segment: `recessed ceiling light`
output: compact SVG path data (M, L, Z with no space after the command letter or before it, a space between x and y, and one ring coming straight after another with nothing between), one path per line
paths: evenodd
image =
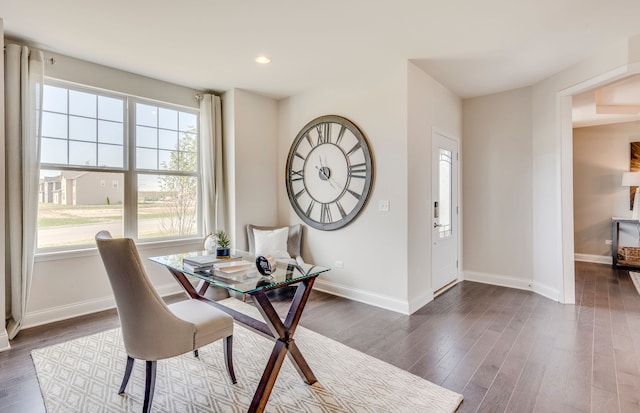
M270 60L268 57L261 55L263 56L258 56L255 60L257 63L262 64L266 64L270 62Z

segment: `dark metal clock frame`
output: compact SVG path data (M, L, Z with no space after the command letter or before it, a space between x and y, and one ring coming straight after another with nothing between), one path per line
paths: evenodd
M350 224L365 207L373 188L374 168L373 156L368 142L361 130L351 121L343 117L335 115L325 115L312 120L301 129L292 143L287 159L286 172L286 187L289 200L296 213L307 225L320 230L335 230ZM346 162L346 174L345 183L334 181L332 165L324 165L320 159L320 165L314 165L317 172L317 177L310 178L304 174L308 162L316 162L309 157L320 145L332 145L340 150ZM309 186L313 183L331 185L339 194L332 200L325 202L314 198ZM347 131L358 141L349 143L342 139ZM295 157L304 163L303 169L294 169ZM338 124L339 132L336 136L332 136L332 124ZM340 201L344 199L351 206L347 211ZM301 198L310 198L310 202L304 205L299 202ZM354 154L364 159L354 164ZM351 185L354 180L363 180L363 184ZM301 147L311 147L307 152L302 151ZM293 184L300 181L304 186L300 189L299 183ZM314 208L320 208L319 216ZM294 185L299 189L294 191Z

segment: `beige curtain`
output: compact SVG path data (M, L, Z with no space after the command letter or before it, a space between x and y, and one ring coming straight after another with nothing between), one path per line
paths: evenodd
M7 280L6 301L7 330L10 340L16 336L22 325L27 304L32 279L36 241L39 174L39 151L41 120L41 108L44 78L44 57L41 51L30 50L24 46L10 44L5 47L5 143L6 169L6 192L5 196L7 221L5 237L7 258L5 275Z
M202 181L203 213L205 234L226 229L226 210L225 169L223 151L222 132L221 97L206 93L200 101L200 144Z

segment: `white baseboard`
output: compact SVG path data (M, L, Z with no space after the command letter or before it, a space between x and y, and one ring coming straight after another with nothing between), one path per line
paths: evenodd
M419 305L419 301L424 301L426 297L422 297L411 305L409 303L394 299L389 297L371 293L367 291L346 287L330 282L317 280L314 285L314 289L320 291L378 307L386 309L403 314L409 315L412 307ZM433 293L430 298L433 299Z
M587 262L605 264L612 265L613 260L611 256L607 256L587 254L583 254L576 253L574 256L575 261Z
M6 328L3 328L0 332L0 352L8 350L11 348Z
M531 291L555 301L559 301L559 291L544 284L534 282L534 281L514 277L470 271L464 271L463 274L465 280L500 286L524 290Z
M430 302L434 300L434 294L432 290L428 290L423 294L416 298L409 301L409 314L412 314Z
M115 308L115 301L113 296L78 302L67 305L50 308L26 313L22 328L25 329L67 319ZM161 296L166 296L182 292L184 291L181 286L174 282L172 282L161 286L157 286L156 289Z

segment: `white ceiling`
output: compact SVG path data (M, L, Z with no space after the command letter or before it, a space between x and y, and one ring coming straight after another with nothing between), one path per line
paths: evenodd
M582 127L636 121L640 120L640 75L635 75L585 92L578 95L573 96L573 109L572 114L574 127Z
M375 66L398 65L409 58L461 97L473 97L531 85L593 54L594 50L640 33L640 0L333 0L172 0L0 0L0 13L7 36L55 52L195 88L222 91L238 87L280 99L342 79L349 79ZM263 52L273 60L266 66L258 66L253 59Z

